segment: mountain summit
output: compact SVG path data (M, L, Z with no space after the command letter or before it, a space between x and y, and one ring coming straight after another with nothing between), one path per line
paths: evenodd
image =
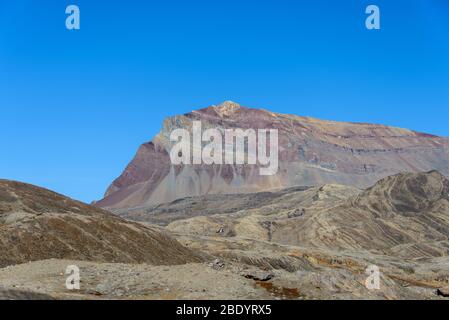
M306 117L276 113L261 109L248 108L231 101L227 101L220 104L193 111L186 114L165 118L162 129L152 142L144 143L126 169L108 188L103 199L96 204L108 208L130 208L168 202L181 198L208 194L243 193L263 191L292 186L314 186L329 183L335 183L364 188L385 177L402 172L419 172L437 170L449 177L449 139L405 129L375 124L355 123L328 121ZM279 142L279 168L274 176L259 176L258 165L171 165L169 154L174 142L170 141L170 135L173 130L183 128L191 132L193 121L201 121L202 128L235 129L277 129Z
M230 115L241 107L240 104L236 103L232 101L226 101L214 107L216 108L216 109L219 114L223 116L230 116Z

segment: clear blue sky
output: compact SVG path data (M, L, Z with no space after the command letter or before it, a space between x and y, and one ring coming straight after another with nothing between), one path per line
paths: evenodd
M449 136L449 0L381 0L247 1L243 0L171 1L105 1L83 0L57 1L0 1L0 177L33 183L85 201L100 199L108 184L121 173L141 143L148 141L158 132L164 117L186 112L230 99L248 106L261 107L275 111L335 120L380 123ZM81 9L81 31L65 30L65 6L76 3ZM365 7L376 3L381 9L381 31L365 30Z

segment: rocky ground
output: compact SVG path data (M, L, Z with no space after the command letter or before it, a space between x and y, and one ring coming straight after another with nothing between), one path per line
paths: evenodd
M449 234L449 181L437 171L427 173L401 174L383 179L370 188L364 190L338 185L324 185L320 187L296 187L270 192L241 195L216 195L187 198L154 207L150 210L138 208L118 214L137 222L128 221L100 209L79 203L37 187L0 180L0 240L3 267L0 271L0 298L7 299L447 299L449 291L449 258L447 245ZM80 290L66 289L66 268L71 264L80 268ZM366 287L367 267L376 265L380 272L380 286L377 290ZM56 217L60 224L50 222ZM105 249L110 255L101 254Z
M209 262L167 266L158 266L147 264L102 263L54 259L31 262L24 264L6 267L0 270L1 293L7 288L10 293L18 290L29 294L22 297L35 299L39 295L55 299L216 299L220 300L237 299L445 299L437 292L447 284L449 259L430 260L425 263L397 260L385 257L371 257L367 260L353 256L342 256L338 258L332 253L315 252L294 247L279 247L264 243L255 243L250 240L246 243L211 240L212 246L216 249L218 258L212 258ZM380 265L381 279L379 290L368 290L365 285L366 278L365 269L371 262L374 261ZM80 290L68 290L65 286L66 276L65 271L68 265L77 265L80 270ZM198 239L185 239L184 243L190 246L198 245ZM244 250L244 246L252 246L252 250Z

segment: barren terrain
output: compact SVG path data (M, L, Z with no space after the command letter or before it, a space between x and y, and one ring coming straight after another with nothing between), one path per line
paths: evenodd
M186 198L162 205L116 212L122 216L137 222L127 221L101 209L76 202L46 190L25 184L1 181L1 238L3 267L0 271L0 297L7 299L301 299L445 299L449 287L448 228L449 213L448 180L437 171L425 173L403 173L383 179L365 190L335 184L316 187L294 187L271 192L237 195L213 195ZM81 290L68 290L65 286L66 277L65 270L68 265L76 265L80 268ZM381 273L380 289L376 290L366 288L367 266L377 265ZM95 227L107 223L108 232ZM62 222L58 224L50 223L55 218Z

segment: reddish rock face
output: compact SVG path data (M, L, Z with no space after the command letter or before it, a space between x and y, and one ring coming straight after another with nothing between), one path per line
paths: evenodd
M247 108L232 102L225 103L166 119L162 130L151 142L142 145L134 158L119 178L114 181L107 191L104 198L97 205L110 208L128 208L168 202L184 197L215 193L243 193L269 190L297 185L308 186L335 183L364 188L387 176L406 171L413 172L437 170L449 177L449 139L404 129L373 124L347 123L321 120L293 115L278 114L265 110ZM279 167L276 175L268 176L260 176L258 165L171 165L169 153L174 143L170 141L170 134L174 129L183 128L191 131L193 121L201 121L203 130L210 128L231 129L235 128L248 129L278 129L279 144Z

